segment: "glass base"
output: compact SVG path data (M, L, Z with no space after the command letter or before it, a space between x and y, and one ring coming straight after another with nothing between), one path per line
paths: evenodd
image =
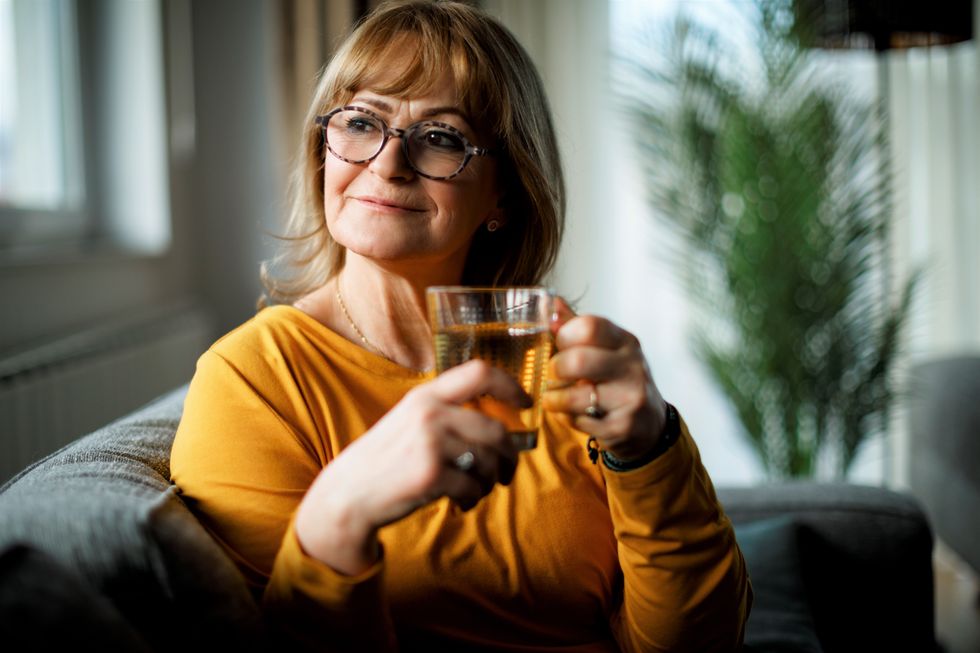
M509 432L510 435L515 446L518 450L528 450L536 448L538 434L537 430L531 431Z

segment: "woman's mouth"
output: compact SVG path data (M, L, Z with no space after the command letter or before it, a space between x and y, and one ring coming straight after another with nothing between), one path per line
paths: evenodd
M388 212L420 212L424 210L399 201L375 196L360 196L353 198L367 208L377 211Z

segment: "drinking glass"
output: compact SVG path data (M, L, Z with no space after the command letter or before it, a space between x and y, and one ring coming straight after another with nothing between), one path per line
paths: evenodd
M519 409L489 396L480 397L473 403L478 410L502 422L519 450L534 449L541 421L541 395L545 384L547 365L552 349L552 340L549 327L554 307L554 295L549 289L542 287L510 287L488 288L457 286L439 286L427 288L428 312L434 338L436 369L439 373L472 359L480 359L503 370L513 377L533 400L533 405L526 409Z

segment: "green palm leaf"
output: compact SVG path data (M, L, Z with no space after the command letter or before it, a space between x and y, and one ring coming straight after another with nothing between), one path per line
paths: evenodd
M882 295L881 264L891 185L880 155L885 144L879 108L854 101L843 87L828 82L813 52L798 45L806 27L786 21L788 1L759 1L757 51L760 73L753 78L733 67L733 49L717 34L680 17L664 48L624 66L630 91L622 97L637 134L651 205L675 237L677 246L667 252L701 311L700 325L692 336L694 349L735 409L745 434L770 476L778 478L816 475L819 458L829 452L838 460L837 475L843 475L894 400L891 373L916 280L905 280L896 302Z

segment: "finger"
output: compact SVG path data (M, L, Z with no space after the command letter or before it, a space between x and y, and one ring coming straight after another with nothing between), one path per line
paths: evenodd
M574 414L584 414L585 409L590 405L591 395L595 386L591 383L582 383L549 390L542 394L542 408L547 411Z
M502 481L502 462L508 460L500 455L494 450L483 446L479 446L474 449L474 466L470 471L471 475L475 475L485 494L490 492L497 483Z
M447 410L445 417L445 423L451 431L462 442L462 446L484 446L490 448L499 455L516 460L518 453L503 424L499 421L485 415L478 411L462 407L450 406ZM458 455L461 451L452 456Z
M556 335L556 347L561 350L580 345L585 345L616 349L634 342L635 338L630 334L605 318L589 315L584 315L568 320L558 331Z
M461 404L483 395L489 395L517 407L526 408L532 405L533 401L515 380L505 372L481 360L471 360L444 372L428 384L428 389L437 399L448 403Z
M619 416L612 414L606 415L600 419L593 418L580 414L569 415L572 423L576 429L597 438L602 442L604 438L611 436L617 435L621 436L621 432L623 428L624 422Z
M489 490L485 490L477 478L469 473L453 468L447 468L440 478L438 490L440 496L446 496L456 503L465 511L475 506L483 496L487 494Z
M610 417L623 410L635 411L643 398L639 395L639 390L622 383L611 382L600 386L589 383L582 383L566 388L547 392L542 397L542 407L549 411L569 414L572 418L585 417L587 409L592 405L594 392L597 407L603 411L604 417L592 421L607 424Z
M443 457L447 465L459 469L459 461L468 451L471 455L469 468L460 470L475 476L487 493L497 482L508 486L513 479L518 461L518 453L509 436L505 435L495 446L478 443L461 436L447 438L443 446Z
M508 485L512 482L518 461L516 457L512 458L500 455L498 451L488 447L476 445L466 446L460 443L460 446L451 448L452 453L448 454L446 464L448 468L466 473L475 478L485 494L489 493L496 484ZM467 467L461 467L461 461L466 461Z
M559 329L572 318L576 316L576 314L562 297L555 297L554 302L554 311L551 322L550 327L552 335L556 335Z
M622 376L631 359L629 355L621 351L591 346L577 346L569 350L560 352L549 360L549 376L559 381L569 381L585 379L595 382L607 381ZM561 388L561 384L550 385L548 392L553 388Z

